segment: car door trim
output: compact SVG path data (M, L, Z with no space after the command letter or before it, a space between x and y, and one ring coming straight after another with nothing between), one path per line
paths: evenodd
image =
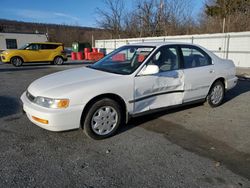
M160 112L165 110L169 110L182 107L195 104L201 103L205 102L206 98L200 98L202 99L192 100L194 101L184 102L184 103L171 106L163 107L149 110L142 112L135 113L133 114L129 114L129 119L132 118L138 117L151 114Z
M129 103L133 103L141 101L146 99L160 95L170 94L175 93L182 93L185 91L183 90L172 90L174 91L170 91L164 92L156 93L149 95L138 98L133 100L129 101Z

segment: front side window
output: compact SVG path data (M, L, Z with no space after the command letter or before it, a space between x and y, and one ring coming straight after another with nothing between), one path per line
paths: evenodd
M160 72L163 72L172 70L176 70L180 68L180 64L179 61L176 47L172 47L164 46L163 48L162 46L150 60L148 64L155 65L157 65L159 68Z
M17 49L17 40L15 39L6 39L6 48L9 49Z
M109 72L120 74L124 74L124 75L133 73L149 55L154 49L154 47L134 46L126 46L118 49L113 52L94 64L88 67L91 68L96 69L104 71Z
M183 56L184 62L184 68L192 68L204 66L212 64L212 61L210 57L204 52L198 48L197 47L187 46L188 47L183 47L181 48Z
M41 45L39 44L32 44L28 45L25 49L32 50L37 50L41 49Z

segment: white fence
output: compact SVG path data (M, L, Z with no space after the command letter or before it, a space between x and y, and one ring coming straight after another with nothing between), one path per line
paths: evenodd
M124 45L133 43L150 42L184 42L196 44L200 45L208 49L216 54L220 57L226 59L232 59L237 67L250 67L250 32L239 32L235 33L227 33L211 34L193 35L171 36L154 37L140 38L117 39L103 40L95 40L95 48L106 48L107 52L108 53L119 47Z

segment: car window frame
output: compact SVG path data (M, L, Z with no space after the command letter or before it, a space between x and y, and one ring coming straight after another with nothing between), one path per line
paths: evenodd
M24 50L30 50L37 51L41 50L41 44L37 43L31 43L25 47ZM39 48L37 49L26 49L32 45L38 45Z
M209 66L213 65L213 63L212 59L203 49L199 47L194 45L182 44L183 45L179 45L178 44L181 55L181 58L183 69L189 69L198 68L202 67ZM209 64L200 66L190 67L185 67L185 63L184 56L182 50L182 48L192 48L196 50L209 59Z
M43 43L45 44L41 44L41 50L55 50L61 45L55 44L49 44ZM43 48L43 46L48 47L48 46L52 47L53 45L53 48Z
M177 55L177 59L179 62L179 68L177 69L169 70L162 72L160 72L157 74L167 72L180 70L183 69L183 63L181 57L180 49L179 45L175 44L166 44L168 45L163 45L155 49L155 51L151 53L151 54L143 64L142 66L138 67L139 68L137 73L136 73L135 77L142 76L150 76L148 75L140 75L140 71L144 68L143 67L148 65L151 60L151 58L152 58L163 48L167 48L165 47L171 48L171 47L176 49Z

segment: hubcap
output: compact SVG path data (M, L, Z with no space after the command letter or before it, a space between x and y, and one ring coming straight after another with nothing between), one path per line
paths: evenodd
M22 63L21 59L17 58L14 58L12 61L13 64L17 66L20 66Z
M216 104L220 103L221 99L222 101L223 95L223 89L221 85L216 85L213 89L211 95L211 102L216 105Z
M101 135L106 135L110 133L116 126L118 121L118 114L116 110L113 107L109 106L106 106L99 108L94 114L92 117L91 124L92 129L96 134Z
M57 57L55 61L55 63L59 65L63 63L63 62L62 58L58 57Z

